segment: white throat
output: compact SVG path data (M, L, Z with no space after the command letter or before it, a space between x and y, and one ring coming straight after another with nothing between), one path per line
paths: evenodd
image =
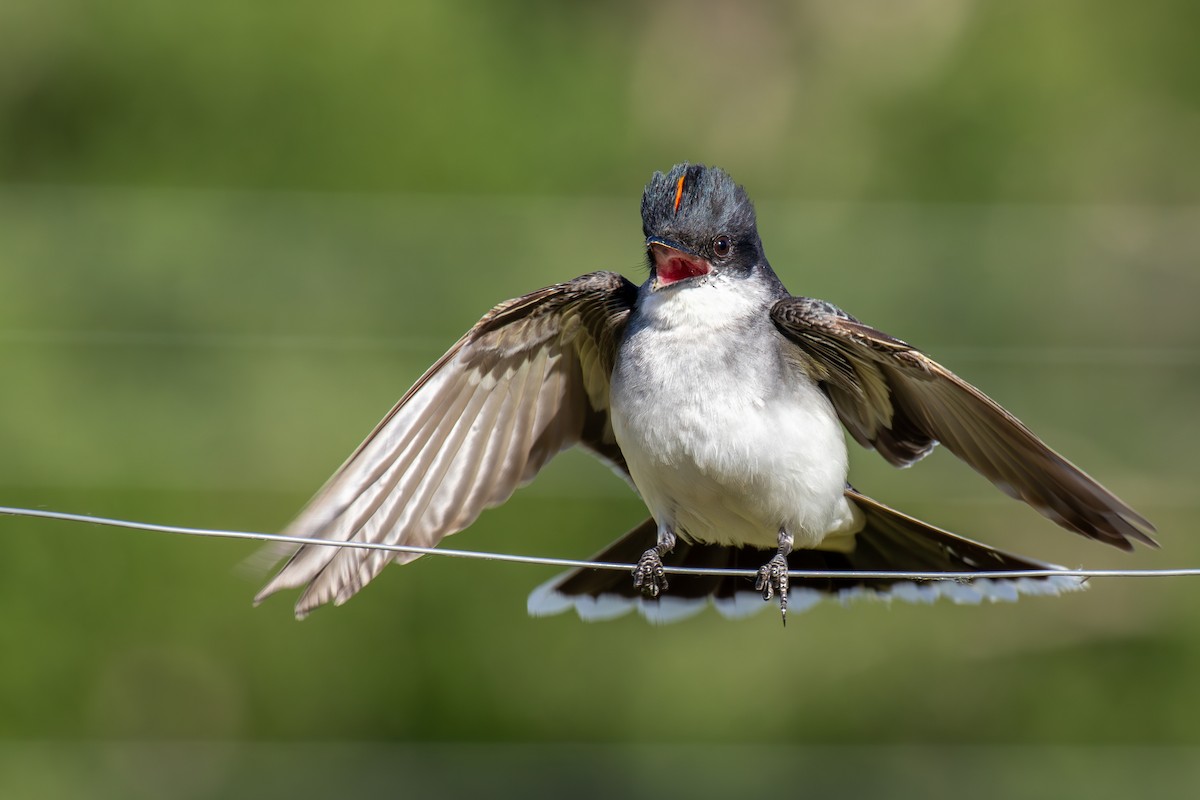
M669 329L683 327L695 332L707 330L719 331L763 316L773 298L764 282L726 277L718 273L695 279L683 285L678 284L656 291L646 291L639 310L651 327Z

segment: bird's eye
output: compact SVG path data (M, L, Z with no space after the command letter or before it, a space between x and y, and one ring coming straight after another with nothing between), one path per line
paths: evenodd
M732 242L729 236L723 234L714 238L712 245L714 255L722 258L728 256L732 249Z

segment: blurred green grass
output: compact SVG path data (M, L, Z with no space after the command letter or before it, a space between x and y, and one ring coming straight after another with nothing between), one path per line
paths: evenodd
M1050 442L1159 524L1164 549L1126 556L1069 535L1001 496L943 453L904 473L856 452L852 480L868 493L957 532L1060 563L1098 567L1198 566L1195 413L1200 396L1198 80L1193 5L914 3L884 19L848 4L570 8L553 4L320 5L171 7L128 1L109 6L6 4L0 34L0 496L5 504L238 529L278 530L427 365L494 302L599 267L643 277L636 202L648 173L689 157L726 166L756 197L768 255L793 292L818 296L924 348L1005 404ZM1200 634L1190 580L1098 581L1083 595L985 607L819 606L782 631L771 613L733 624L710 613L674 627L524 617L525 592L549 576L544 568L426 559L387 572L348 605L294 624L286 599L248 606L259 581L235 570L253 546L3 518L7 557L0 562L0 736L7 739L524 741L726 745L770 741L802 746L931 743L1196 744ZM598 463L567 453L533 484L449 545L584 557L642 518L641 503Z

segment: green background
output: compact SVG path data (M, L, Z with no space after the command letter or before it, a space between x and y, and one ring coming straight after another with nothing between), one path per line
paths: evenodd
M767 255L793 292L825 298L918 346L981 387L1158 525L1163 549L1126 555L1068 534L1000 494L944 452L904 473L856 450L852 478L863 491L942 526L1033 557L1093 568L1200 566L1198 478L1200 375L1200 7L1193 2L621 3L40 2L7 0L0 20L0 503L183 525L278 531L427 365L496 301L597 268L645 278L637 202L649 173L686 159L724 166L756 199ZM1200 782L1200 584L1188 578L1094 580L1089 593L996 606L821 605L781 629L774 613L732 623L712 613L659 629L635 617L602 624L525 617L525 593L552 574L547 568L429 558L387 572L348 605L293 622L289 597L249 606L265 575L239 568L255 545L0 517L0 784L9 796L219 796L325 787L480 791L507 774L524 790L571 788L577 797L698 784L715 795L813 788L826 795L918 787L925 796L1078 787L1106 796ZM600 465L572 452L447 546L584 558L645 516L638 499Z

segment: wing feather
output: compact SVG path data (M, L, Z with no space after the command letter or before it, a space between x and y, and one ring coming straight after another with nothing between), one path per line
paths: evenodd
M770 311L778 330L799 349L798 359L824 387L849 433L863 446L875 449L892 464L905 467L926 456L939 442L1009 495L1022 500L1067 529L1127 550L1134 540L1153 545L1151 523L1050 447L991 398L908 344L863 324L825 301L794 297L781 300Z
M618 274L594 273L500 304L488 313L416 382L286 530L287 534L340 542L353 541L430 546L471 524L485 508L502 503L561 450L579 443L622 470L625 466L608 421L609 380L617 347L636 297L636 287ZM295 550L286 564L258 595L256 602L283 588L305 587L295 609L299 617L326 601L343 602L369 582L389 561L411 562L416 555L326 546L304 546Z

